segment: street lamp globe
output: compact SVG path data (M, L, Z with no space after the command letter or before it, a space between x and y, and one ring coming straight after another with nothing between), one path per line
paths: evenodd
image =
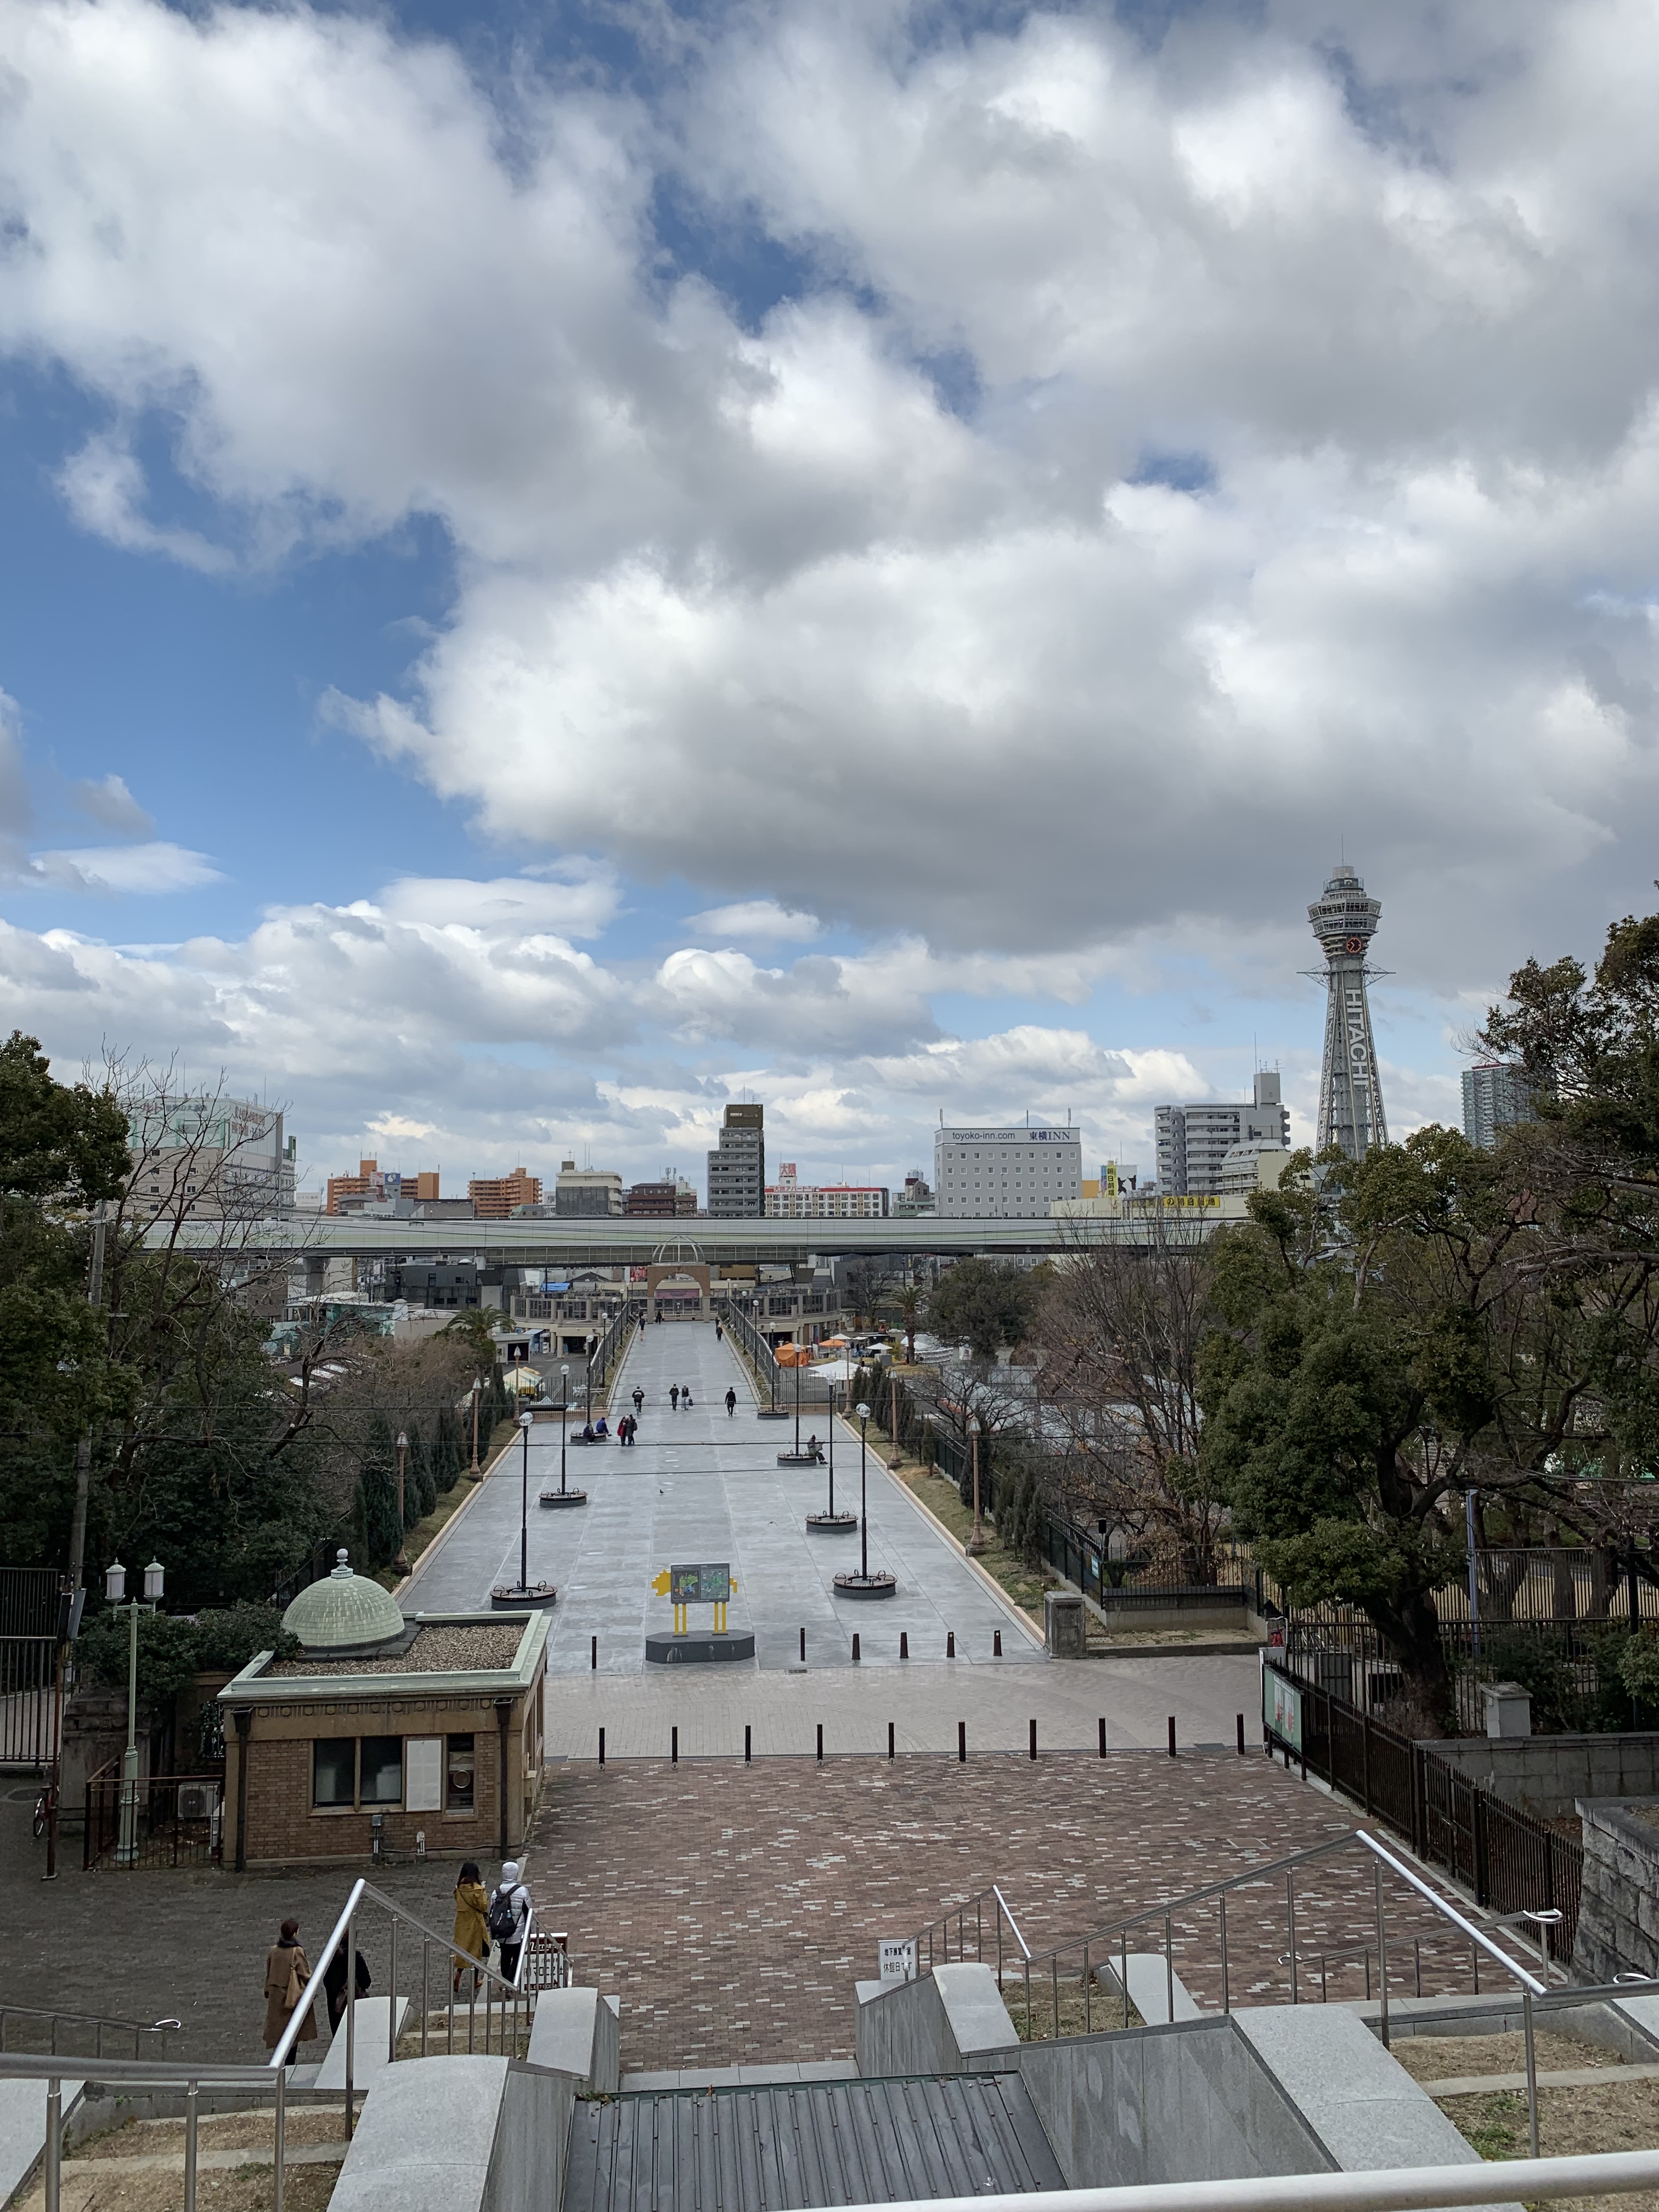
M105 1592L106 1601L112 1604L118 1604L125 1601L126 1571L124 1565L118 1560L111 1565L106 1571Z
M401 1451L407 1450L408 1442L407 1432L400 1429L397 1439L397 1448Z
M153 1559L144 1571L143 1589L145 1601L151 1604L159 1603L163 1593L164 1570L161 1563Z
M867 1421L871 1416L871 1407L866 1403L860 1403L855 1409L856 1416L862 1421Z
M533 1418L531 1413L526 1411L520 1414L519 1424L522 1429L527 1431L532 1428Z

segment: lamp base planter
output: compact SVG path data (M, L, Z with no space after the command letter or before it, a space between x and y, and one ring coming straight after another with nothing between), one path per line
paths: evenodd
M542 1507L558 1508L571 1508L583 1506L587 1503L587 1492L579 1488L568 1488L562 1491L554 1490L543 1491L539 1494L539 1503Z
M805 1525L809 1532L837 1534L855 1533L860 1525L859 1515L848 1512L824 1513L806 1515Z
M755 1638L752 1632L712 1632L647 1637L644 1658L649 1664L686 1665L740 1662L755 1658Z
M762 1420L786 1420L793 1417L792 1409L781 1407L777 1408L762 1407L757 1410L756 1419Z
M836 1595L854 1599L872 1600L890 1598L897 1595L896 1579L890 1574L876 1572L866 1575L854 1571L836 1575L832 1580Z
M823 1452L802 1449L777 1454L776 1463L780 1466L813 1466L824 1464L825 1455Z
M492 1589L490 1600L492 1609L513 1611L549 1608L556 1601L557 1588L550 1583L540 1582L526 1586L514 1585L498 1585Z

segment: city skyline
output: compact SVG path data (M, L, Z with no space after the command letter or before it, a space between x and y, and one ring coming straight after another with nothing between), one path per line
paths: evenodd
M1344 840L1389 906L1388 966L1372 1003L1390 1133L1461 1119L1462 1042L1525 958L1593 957L1608 920L1648 900L1659 808L1647 443L1659 290L1640 241L1651 198L1645 87L1659 39L1608 5L1354 17L1337 41L1293 10L1116 9L710 12L683 46L670 20L575 6L532 37L499 0L359 17L228 7L201 21L152 0L2 0L18 106L3 186L16 260L0 319L0 980L9 1016L70 1073L110 1044L285 1106L310 1180L369 1152L486 1176L585 1146L631 1179L707 1154L726 1099L754 1091L786 1156L896 1185L936 1121L1075 1113L1094 1153L1149 1161L1153 1107L1238 1093L1259 1049L1279 1062L1297 1140L1313 1137L1321 1042L1300 904Z

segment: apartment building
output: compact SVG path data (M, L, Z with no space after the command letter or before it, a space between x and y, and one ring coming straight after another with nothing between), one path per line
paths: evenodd
M619 1218L624 1211L623 1181L619 1174L588 1169L578 1170L573 1159L562 1161L555 1186L555 1213L556 1218Z
M1510 1065L1489 1061L1462 1072L1463 1129L1468 1142L1485 1150L1495 1149L1504 1129L1536 1119L1536 1093L1522 1069Z
M627 1217L653 1218L695 1217L698 1211L696 1190L689 1182L669 1172L659 1180L638 1182L628 1188L623 1209Z
M717 1148L707 1153L708 1214L712 1218L751 1218L763 1216L765 1206L763 1107L757 1103L727 1103Z
M799 1183L793 1162L780 1164L778 1183L766 1186L764 1211L768 1218L846 1219L883 1218L889 1214L889 1193L885 1186L818 1185Z
M1290 1129L1288 1110L1282 1103L1278 1071L1257 1071L1249 1103L1208 1102L1157 1107L1155 1115L1158 1190L1168 1195L1218 1195L1222 1188L1223 1164L1231 1147L1253 1142L1288 1150Z
M521 1164L509 1176L499 1178L474 1178L469 1180L468 1194L472 1202L476 1218L482 1219L507 1219L520 1206L540 1205L543 1188L540 1178L530 1175Z
M1081 1132L1034 1122L1013 1128L940 1127L934 1139L935 1212L939 1218L1046 1218L1053 1204L1081 1198Z

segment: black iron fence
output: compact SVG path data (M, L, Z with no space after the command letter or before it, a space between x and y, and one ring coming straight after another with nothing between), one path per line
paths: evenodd
M1570 1960L1577 1927L1583 1866L1582 1845L1471 1781L1425 1743L1413 1741L1313 1679L1271 1662L1263 1668L1263 1721L1267 1740L1409 1842L1418 1856L1444 1869L1472 1894L1479 1905L1497 1914L1559 1913L1559 1920L1536 1924L1553 1957Z
M223 1774L140 1776L130 1786L124 1779L118 1757L89 1777L87 1785L83 1845L83 1869L104 1864L124 1869L170 1868L211 1863L222 1856Z

